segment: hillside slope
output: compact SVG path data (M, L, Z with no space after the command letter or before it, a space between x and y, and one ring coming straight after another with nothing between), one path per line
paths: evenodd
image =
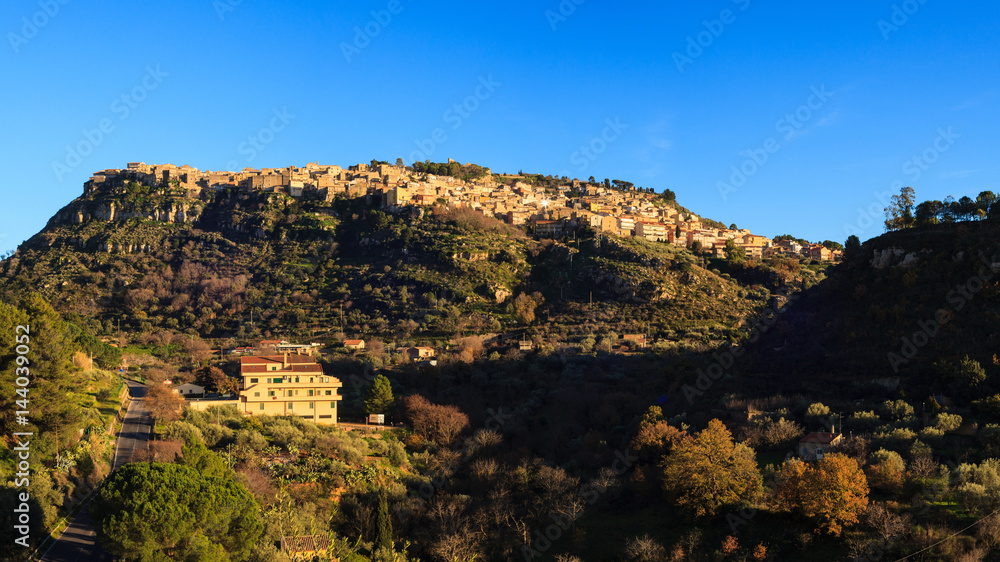
M689 252L662 244L585 234L568 245L530 239L519 230L469 210L411 207L392 215L362 198L329 202L294 199L284 194L226 190L191 198L181 191L134 186L93 190L65 207L12 258L0 263L0 273L10 284L34 287L61 312L80 312L95 332L114 333L120 320L122 328L136 333L165 329L212 337L239 338L271 334L308 339L341 332L360 337L423 334L430 338L468 330L483 333L515 328L523 319L512 302L518 294L535 294L539 320L582 326L600 320L609 330L650 332L653 336L709 342L727 338L748 314L767 304L771 293L761 286L747 286L709 266Z
M828 281L802 293L793 307L771 328L763 333L742 368L750 379L789 391L826 385L828 389L849 381L860 395L871 381L910 393L933 394L961 392L954 368L966 355L979 362L990 376L986 384L977 388L977 394L995 390L994 380L1000 371L994 354L1000 349L1000 243L1000 222L989 220L932 226L887 233L866 242L858 253L831 270Z

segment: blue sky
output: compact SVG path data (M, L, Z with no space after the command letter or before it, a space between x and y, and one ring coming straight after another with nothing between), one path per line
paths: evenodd
M883 199L903 185L913 185L920 200L1000 190L996 165L1000 50L1000 6L990 3L846 1L835 5L722 0L679 6L661 2L608 3L591 0L514 1L492 4L374 0L338 4L271 0L185 0L152 4L114 1L38 0L5 2L0 8L3 144L0 154L0 252L10 250L45 226L47 219L78 195L90 173L130 162L189 164L204 169L352 163L419 156L483 164L499 170L627 180L660 191L668 187L694 212L769 236L787 233L812 240L843 240L852 232L865 239L881 234Z

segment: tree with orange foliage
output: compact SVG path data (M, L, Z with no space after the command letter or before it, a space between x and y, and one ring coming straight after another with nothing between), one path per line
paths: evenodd
M186 400L179 394L175 392L170 385L158 384L160 385L151 385L144 399L152 417L159 423L167 423L179 420L181 412L186 405Z
M721 549L722 553L727 557L732 555L736 553L739 549L739 545L738 540L735 536L729 535L723 541Z
M829 454L815 463L809 464L795 460L786 463L780 470L776 479L779 483L776 499L785 509L794 510L817 523L818 529L839 537L843 527L858 523L858 516L867 508L869 488L864 472L855 460L840 454Z
M630 449L633 454L637 455L642 462L656 462L662 457L667 454L687 435L686 431L677 428L664 421L658 421L651 423L643 423L640 427L639 431L630 444Z
M760 475L753 450L745 445L734 442L731 433L721 421L712 419L707 428L696 435L683 438L661 462L665 491L677 504L695 517L712 517L723 507L754 499L760 493Z
M450 446L455 439L469 424L469 417L455 406L433 404L421 395L413 395L402 399L403 409L415 433L418 433L442 446Z

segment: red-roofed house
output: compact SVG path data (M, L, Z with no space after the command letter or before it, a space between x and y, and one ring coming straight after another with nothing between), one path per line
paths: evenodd
M623 334L623 340L628 341L633 341L641 347L646 347L647 343L647 339L645 335L641 334Z
M365 349L365 342L362 340L345 340L344 344L348 349L361 350Z
M843 437L841 433L821 432L813 432L802 438L799 443L799 456L806 460L818 460L823 458L824 453L830 452L830 449L842 443Z

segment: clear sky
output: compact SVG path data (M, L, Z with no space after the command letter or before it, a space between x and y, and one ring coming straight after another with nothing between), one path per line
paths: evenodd
M850 1L831 4L721 0L693 3L578 0L489 3L368 0L338 3L265 0L176 0L172 2L5 1L0 7L3 137L0 153L0 252L10 250L42 228L49 217L79 195L92 172L136 162L186 164L209 170L325 163L342 165L394 158L469 161L500 170L618 179L658 190L673 189L682 204L702 215L770 236L787 233L812 240L843 240L853 231L864 240L881 233L883 199L904 184L915 187L918 201L1000 190L997 161L1000 81L1000 5L992 2Z

